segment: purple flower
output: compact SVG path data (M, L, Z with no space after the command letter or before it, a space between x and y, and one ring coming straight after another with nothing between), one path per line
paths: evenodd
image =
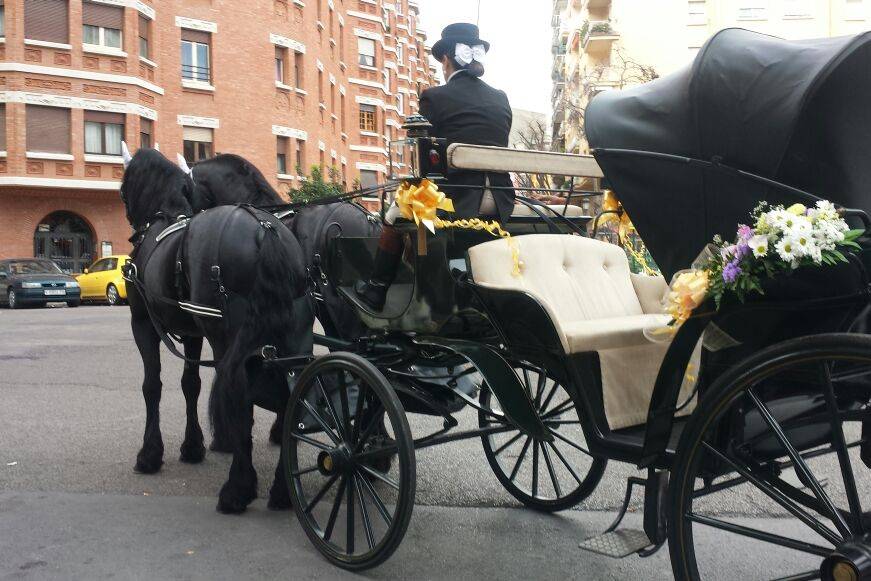
M745 242L751 238L754 234L754 230L750 226L741 224L739 227L737 232L741 242Z
M720 252L721 256L724 261L729 259L729 258L734 256L737 250L737 245L730 245L722 248Z
M742 273L742 269L738 264L737 260L730 262L724 267L722 275L724 282L729 283L734 283L737 277Z
M735 253L736 262L741 259L747 255L751 252L748 241L742 240L737 246Z

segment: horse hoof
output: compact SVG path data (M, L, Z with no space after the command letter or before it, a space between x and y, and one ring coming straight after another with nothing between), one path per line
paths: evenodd
M247 491L238 489L240 488L227 481L220 491L216 511L226 514L239 514L245 511L247 507L257 496L256 491L257 488L256 481Z
M180 456L179 458L180 462L191 464L197 464L203 462L205 455L205 448L201 443L197 445L187 445L183 444L180 449Z
M134 468L134 472L142 474L153 474L159 471L163 463L162 459L159 458L155 459L149 459L142 457L138 457Z
M273 487L270 491L269 499L267 504L267 508L272 511L281 511L290 510L292 506L290 497L287 491L276 492Z
M272 444L281 446L282 442L282 427L275 423L270 430L269 437L269 442Z
M226 443L217 440L213 440L210 445L209 448L210 451L221 453L232 453L232 449L230 445Z

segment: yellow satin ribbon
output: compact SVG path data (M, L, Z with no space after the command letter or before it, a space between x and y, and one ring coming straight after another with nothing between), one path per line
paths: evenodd
M648 265L642 242L641 249L636 248L631 237L636 230L627 213L614 193L610 190L605 190L602 203L602 213L598 223L599 226L612 222L617 222L618 242L633 258L642 268L645 274L652 275L658 274L657 270Z
M479 230L483 230L494 236L506 239L511 250L513 266L512 271L512 276L519 276L522 264L520 260L519 249L515 241L507 231L503 230L498 221L486 221L478 218L451 220L443 220L437 216L438 209L448 212L455 212L452 200L439 190L436 184L424 178L418 185L407 182L403 182L397 191L395 200L402 217L410 221L413 220L419 227L422 225L434 234L436 228L453 228Z

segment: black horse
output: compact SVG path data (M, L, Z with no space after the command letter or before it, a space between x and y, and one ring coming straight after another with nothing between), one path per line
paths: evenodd
M257 495L257 477L251 459L251 434L254 404L275 411L284 411L288 397L285 375L261 364L261 359L250 356L265 345L273 345L280 355L311 354L313 315L307 296L302 251L294 235L271 214L248 206L225 206L194 214L189 201L194 186L190 176L153 149L140 149L125 168L121 191L129 222L134 229L132 263L127 272L133 334L144 364L143 392L146 402L146 425L143 446L137 456L136 470L147 473L157 472L163 463L163 445L159 429L160 371L160 341L170 344L169 333L182 337L186 361L182 384L187 403L188 421L181 459L187 462L201 462L205 451L195 407L200 388L198 365L203 336L209 341L215 357L216 377L210 400L210 414L226 428L234 457L228 479L219 493L218 511L242 512ZM280 459L268 500L271 508L289 508L289 497Z

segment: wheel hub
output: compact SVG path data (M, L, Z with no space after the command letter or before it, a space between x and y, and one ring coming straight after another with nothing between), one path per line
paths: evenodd
M323 475L330 476L347 470L351 464L351 457L349 451L344 444L342 446L326 451L321 451L318 456L317 466L319 470Z
M836 551L824 560L820 570L822 579L830 581L862 581L871 580L871 534L848 541L838 547Z

